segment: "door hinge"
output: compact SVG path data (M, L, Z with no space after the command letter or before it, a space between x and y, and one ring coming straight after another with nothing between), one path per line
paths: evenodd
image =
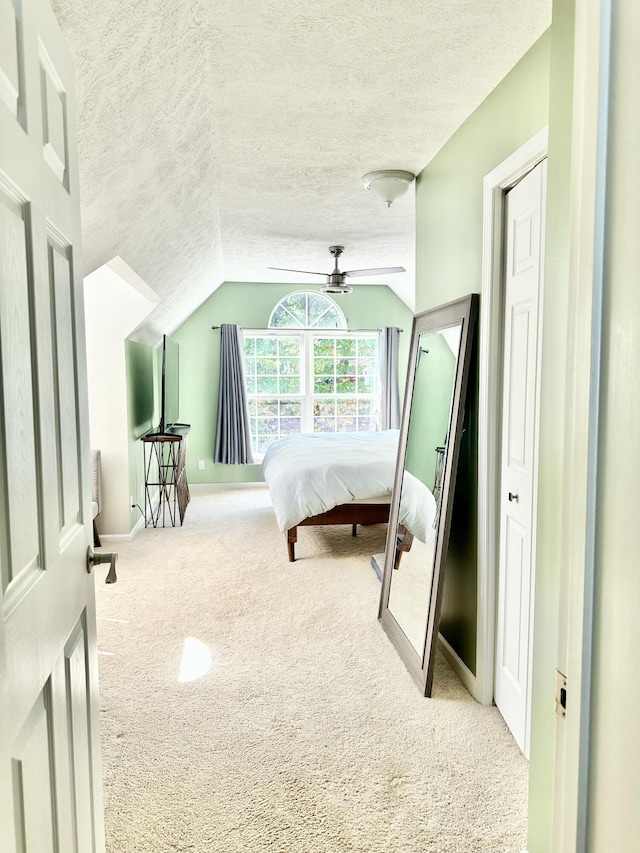
M564 717L566 716L567 699L567 680L565 675L558 670L556 670L555 679L555 706L556 712L559 716Z

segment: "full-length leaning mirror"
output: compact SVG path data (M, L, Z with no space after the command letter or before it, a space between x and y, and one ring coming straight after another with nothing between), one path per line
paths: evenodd
M387 535L379 616L380 621L425 696L431 695L442 590L442 578L449 537L456 474L472 345L478 310L478 295L472 295L418 315L414 318L397 466Z

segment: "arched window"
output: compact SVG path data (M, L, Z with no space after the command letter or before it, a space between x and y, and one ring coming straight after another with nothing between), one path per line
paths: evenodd
M299 291L287 295L277 303L271 314L267 330L244 330L245 374L253 449L258 459L272 442L283 435L302 432L334 432L379 429L380 398L377 363L378 335L375 331L349 332L346 317L333 300L320 292Z
M345 316L334 300L322 293L302 291L288 295L278 302L271 314L268 324L269 328L326 329L347 329L347 322Z

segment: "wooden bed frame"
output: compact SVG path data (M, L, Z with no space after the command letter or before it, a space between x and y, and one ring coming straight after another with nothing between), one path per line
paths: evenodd
M365 525L387 523L389 519L390 503L353 503L339 505L326 512L306 518L296 526L291 528L285 532L287 543L289 562L295 562L295 544L297 540L297 526L313 526L347 524L352 524L352 536L357 536L357 524ZM398 552L398 563L402 552L410 549L413 536L403 529L399 535Z

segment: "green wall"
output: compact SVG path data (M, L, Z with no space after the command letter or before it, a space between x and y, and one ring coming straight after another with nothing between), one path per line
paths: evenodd
M417 260L416 311L423 311L481 289L483 178L548 123L549 56L550 35L547 31L446 144L416 179L416 256ZM458 476L441 616L441 631L473 673L476 666L477 546L477 370L474 362Z
M129 473L130 494L144 511L144 479L143 446L139 439L143 435L157 426L159 419L158 390L157 351L140 343L127 340L125 344L125 358L127 390ZM130 511L130 531L142 516L137 508Z
M263 480L260 465L234 466L213 464L219 372L219 331L213 331L211 326L234 322L245 328L265 329L270 315L277 302L289 293L301 290L316 291L321 288L305 285L225 282L203 305L192 314L172 336L180 348L180 420L191 425L187 457L187 475L190 483L247 482ZM404 388L413 314L388 287L381 285L356 285L351 294L336 297L336 301L345 314L350 328L372 329L386 325L399 327L404 330L400 337L399 368L402 395ZM205 460L205 471L197 470L197 460Z
M456 364L456 358L443 336L436 332L422 335L420 339L420 347L429 351L421 355L415 374L405 461L405 468L431 489L434 485L436 458L435 447L445 446L449 424Z

